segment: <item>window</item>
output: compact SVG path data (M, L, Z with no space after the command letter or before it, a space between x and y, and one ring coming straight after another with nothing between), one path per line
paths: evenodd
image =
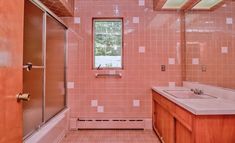
M94 52L94 61L93 68L122 68L122 49L123 37L122 39L123 33L123 20L121 19L93 19L93 26L94 36L93 40Z

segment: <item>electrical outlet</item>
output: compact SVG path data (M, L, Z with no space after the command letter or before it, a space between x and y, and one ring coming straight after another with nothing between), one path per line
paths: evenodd
M166 66L165 65L161 65L161 71L164 71L162 72L166 71Z
M202 65L201 68L202 72L206 72L207 70L207 66L206 65Z

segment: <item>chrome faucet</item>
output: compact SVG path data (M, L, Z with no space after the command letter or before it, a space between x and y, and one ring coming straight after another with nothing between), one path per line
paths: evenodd
M191 91L195 94L199 95L203 94L203 91L199 89L195 88L196 89L191 89Z
M97 68L97 70L100 70L101 68L101 63Z

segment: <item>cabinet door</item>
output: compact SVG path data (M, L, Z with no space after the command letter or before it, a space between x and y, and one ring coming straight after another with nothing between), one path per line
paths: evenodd
M162 108L163 110L162 109L162 114L160 118L161 118L162 122L162 133L163 141L166 143L174 143L174 119L172 115L167 111Z
M176 119L175 126L175 137L176 135L175 139L176 139L175 143L190 143L194 142L192 140L192 135L191 131L190 131L185 127L178 121Z
M156 102L154 100L154 120L153 118L154 122L154 127L157 133L161 138L162 136L162 121L161 116L162 112L161 114L162 111L160 105Z
M23 59L23 63L25 66L29 63L33 63L31 64L36 67L34 67L29 71L24 68L23 71L23 93L30 93L30 102L23 102L23 134L25 138L31 134L38 129L41 124L43 123L42 116L43 111L42 107L43 101L43 78L44 72L43 55L44 57L43 50L43 18L44 12L31 2L32 1L25 1L25 5L24 12L25 10L24 19L24 38Z
M172 115L159 105L160 104L155 103L155 127L157 130L161 139L164 143L173 143L174 141L174 119Z

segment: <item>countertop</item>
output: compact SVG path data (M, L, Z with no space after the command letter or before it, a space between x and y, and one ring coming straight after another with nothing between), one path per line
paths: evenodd
M195 115L235 115L235 101L231 101L220 97L209 99L187 99L177 98L163 91L166 90L190 90L189 88L183 87L152 87L153 90L161 95L171 101ZM215 95L210 95L213 96Z

